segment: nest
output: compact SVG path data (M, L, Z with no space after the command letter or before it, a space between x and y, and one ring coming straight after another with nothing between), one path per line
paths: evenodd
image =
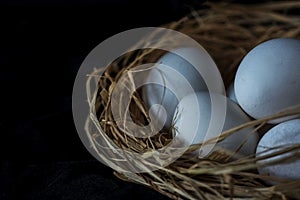
M199 144L192 146L174 162L167 166L140 173L128 173L121 170L116 170L115 175L123 180L137 183L151 188L173 199L280 199L297 198L300 191L300 181L284 180L275 180L279 183L271 187L266 182L275 179L266 175L260 175L256 170L263 165L273 165L277 163L291 162L299 158L300 144L278 149L267 156L255 155L241 158L234 160L230 159L230 153L223 153L217 152L210 154L207 158L201 159L195 156L191 156L190 152L204 144ZM287 37L300 39L300 17L289 14L291 9L300 7L300 2L276 2L257 5L243 5L224 3L206 3L206 8L199 11L194 11L177 21L161 26L181 32L193 38L205 48L215 61L221 73L225 86L228 87L233 81L238 65L247 52L261 42L274 38ZM129 152L141 152L144 158L153 150L162 148L172 140L172 135L170 131L162 131L157 135L145 138L137 138L127 134L119 128L112 116L111 105L111 97L114 87L122 75L137 66L144 63L155 62L164 52L159 50L151 49L143 49L138 51L133 51L125 54L113 62L103 74L101 69L97 69L89 77L87 85L88 100L91 110L86 127L86 131L91 143L91 147L105 163L112 164L110 159L121 161L128 161L128 157L120 153L117 157L109 153L104 155L103 148L110 148L112 152L118 147ZM300 114L300 107L295 107L286 111L265 118L252 121L222 133L218 141L223 139L243 128L253 127L257 130L262 128L268 121L279 117ZM149 117L145 106L137 90L133 95L131 102L128 108L133 119L141 125L149 123ZM287 153L288 151L290 156L270 162L256 162L275 156ZM142 168L148 168L148 165L139 160L135 163ZM97 86L96 90L91 90L90 83L95 80ZM177 41L163 41L167 43L170 42L174 43Z

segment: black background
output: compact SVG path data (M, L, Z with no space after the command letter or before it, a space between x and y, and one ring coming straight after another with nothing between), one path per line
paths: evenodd
M0 199L126 199L130 198L149 199L167 199L167 198L145 187L121 181L112 175L112 170L95 160L87 151L77 135L73 122L71 106L71 99L73 83L80 64L90 51L103 40L117 33L133 28L149 26L157 26L178 19L189 12L191 8L198 9L204 1L191 0L187 1L173 0L155 1L122 0L50 1L7 1L0 2L0 100L1 104L0 133L1 162L0 175Z

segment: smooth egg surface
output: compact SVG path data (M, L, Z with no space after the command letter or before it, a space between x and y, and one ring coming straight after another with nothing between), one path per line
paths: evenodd
M195 93L198 103L198 112L196 105L192 103L193 94L187 96L182 99L177 107L177 114L174 119L175 123L175 131L176 137L182 140L186 143L195 144L201 143L216 136L215 130L211 129L209 126L211 117L221 117L219 116L211 116L212 110L211 95L218 99L220 102L225 100L226 110L224 125L223 124L221 131L225 131L250 121L246 114L242 111L238 105L225 96L218 94L210 94L207 92L198 92ZM214 150L222 148L232 152L238 151L237 152L236 156L243 155L241 156L254 155L258 139L258 135L252 128L248 128L236 132L214 146ZM195 136L193 133L195 130L195 123L199 123L198 124ZM206 155L210 152L200 152L200 155ZM216 123L222 123L222 120L217 120ZM215 109L219 109L217 104ZM216 127L216 124L212 125Z
M268 131L260 140L256 150L257 156L265 156L271 154L280 149L276 149L277 147L281 147L285 148L289 146L289 145L300 144L300 119L296 119L287 121L277 125ZM272 177L287 179L293 179L300 180L300 159L298 159L289 163L277 164L272 165L258 168L259 174L266 174ZM260 161L261 162L267 162L275 160L284 158L293 154L290 153L287 153L280 155ZM277 184L272 181L271 184ZM270 149L274 147L275 149Z
M142 91L142 97L148 108L156 104L162 105L167 115L164 127L168 129L171 127L174 112L177 105L182 98L195 91L204 91L208 88L202 74L203 74L211 80L213 80L213 88L214 92L224 94L224 85L220 73L210 55L206 52L204 48L188 47L183 47L167 53L158 60L156 66L149 71L145 79L148 84L143 86ZM164 118L159 110L151 109L152 114L157 117L156 121Z
M227 93L228 98L229 98L236 103L238 103L238 102L235 95L234 89L234 85L232 83L227 90L226 95Z
M277 38L261 43L250 51L244 58L240 64L237 71L234 84L236 97L239 104L250 116L257 119L275 114L288 108L295 105L300 104L300 41L295 39L283 38ZM287 118L271 121L271 123L278 123L291 118Z

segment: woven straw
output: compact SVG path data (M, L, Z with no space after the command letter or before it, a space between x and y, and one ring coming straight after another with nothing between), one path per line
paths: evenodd
M130 181L147 186L173 199L277 199L300 198L300 181L275 179L279 184L273 186L267 185L266 181L275 180L271 177L258 174L257 167L264 165L273 165L277 163L292 162L300 158L300 144L278 149L268 156L254 155L234 160L228 159L230 154L217 152L204 159L200 159L188 153L200 147L201 143L190 147L189 151L170 165L151 172L134 174L115 171L116 176L126 181ZM241 60L253 47L262 42L273 38L284 37L300 39L300 16L288 14L293 8L300 8L300 2L277 2L258 5L241 5L225 3L206 3L206 9L195 11L179 20L165 25L163 27L179 31L191 37L201 44L213 58L219 68L226 88L232 83L238 66ZM153 149L158 149L169 143L172 138L170 131L148 138L135 138L124 133L119 129L112 117L110 104L112 91L120 76L130 69L143 63L155 62L164 52L151 49L145 49L139 51L128 53L115 61L101 77L97 76L101 70L96 70L90 77L87 86L88 98L91 109L91 114L87 123L86 130L91 142L91 146L100 154L101 144L97 143L99 136L103 143L112 143L123 149L135 152L146 152ZM299 105L281 113L261 119L255 120L224 132L218 140L223 139L243 128L254 127L257 131L269 120L290 115L300 114ZM132 116L138 123L145 124L148 118L147 110L137 91L134 95L130 109ZM264 163L256 161L265 159L288 152L291 154L283 159ZM89 85L91 80L96 80L98 86L96 91L90 91ZM99 133L89 127L91 123L103 131ZM120 155L118 159L126 161L127 157ZM103 160L109 162L104 155Z

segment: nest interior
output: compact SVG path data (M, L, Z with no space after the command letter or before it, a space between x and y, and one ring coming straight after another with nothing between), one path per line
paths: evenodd
M291 162L299 158L300 144L281 149L267 156L254 155L236 160L231 160L228 153L224 155L216 152L204 159L200 159L188 153L199 148L200 144L189 147L188 151L168 166L160 167L156 170L142 173L127 173L116 170L115 175L123 180L137 183L150 187L167 196L174 199L280 199L297 198L300 191L300 181L284 180L277 180L279 184L272 186L266 184L265 180L275 180L271 177L258 174L257 167L262 165L258 161L289 152L292 156L270 163L264 163L263 165L269 165L286 162ZM226 88L232 83L238 66L243 57L254 47L261 42L274 38L284 37L300 39L300 16L287 14L289 10L300 7L300 2L276 2L257 5L242 5L226 3L206 3L207 8L192 12L180 20L161 26L181 32L193 38L205 48L215 61L220 71ZM103 155L102 150L106 147L114 148L111 143L120 148L133 152L142 152L146 155L148 151L162 148L172 140L172 134L168 131L163 131L159 134L146 138L136 138L125 133L119 129L111 113L111 101L112 91L121 76L138 65L149 62L155 62L164 52L159 50L151 49L141 49L143 50L129 52L113 62L103 74L101 70L96 70L89 78L88 85L96 79L97 90L93 91L87 86L88 100L91 110L91 114L87 121L86 131L90 138L91 146L104 162L109 163L113 160L126 161L130 158L120 154L117 158L111 155ZM135 91L129 107L132 118L142 125L149 123L149 117L139 93ZM276 118L300 113L300 109L297 107L284 112L262 119L256 120L224 132L218 140L221 140L241 129L252 126L259 130L268 120ZM140 167L148 168L146 164L139 162ZM91 128L92 124L96 129Z

